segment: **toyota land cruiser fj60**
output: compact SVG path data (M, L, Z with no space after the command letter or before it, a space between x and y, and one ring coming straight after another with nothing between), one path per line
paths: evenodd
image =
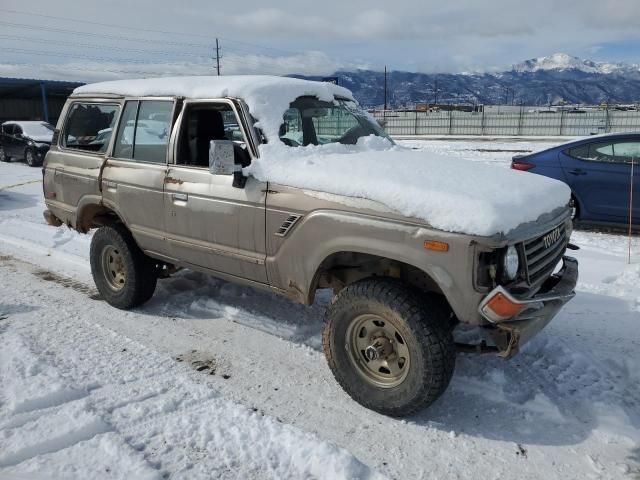
M66 102L44 164L43 183L47 222L86 233L93 230L90 252L91 272L102 298L115 307L129 310L151 299L157 282L184 267L279 294L309 306L320 288L333 290L322 333L323 347L332 372L345 391L364 406L389 415L402 416L429 405L444 392L453 374L456 350L493 351L507 359L542 329L572 296L577 279L577 261L565 255L572 229L568 187L557 181L460 159L442 157L397 146L366 111L361 110L349 91L333 84L278 77L184 77L106 82L79 87ZM475 342L454 341L460 331L474 329Z

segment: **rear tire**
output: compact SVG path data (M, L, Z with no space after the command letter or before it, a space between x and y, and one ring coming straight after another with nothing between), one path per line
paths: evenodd
M326 312L323 334L323 348L329 365L337 381L352 398L365 407L389 416L406 416L431 405L446 389L452 376L455 364L455 347L448 324L450 315L442 306L443 302L426 294L425 300L405 285L393 279L377 279L373 278L357 282L343 289Z
M0 145L0 162L5 162L7 163L11 161L11 158L7 155L5 150L3 146L2 148Z
M111 305L120 309L129 309L141 305L150 299L154 293L157 282L155 263L140 250L130 232L122 224L100 227L91 239L90 256L91 269L95 284L103 298Z

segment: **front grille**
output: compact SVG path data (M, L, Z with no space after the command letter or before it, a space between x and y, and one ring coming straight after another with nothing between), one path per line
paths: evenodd
M549 276L563 256L566 249L567 242L565 225L563 224L534 239L524 242L524 251L526 262L526 269L527 279L530 284L535 284Z

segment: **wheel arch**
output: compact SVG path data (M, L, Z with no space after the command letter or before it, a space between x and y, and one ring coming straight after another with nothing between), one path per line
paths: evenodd
M94 228L117 223L125 224L124 220L117 210L105 204L101 201L101 197L95 196L84 197L78 206L76 217L76 224L75 229L82 233L85 233Z
M421 291L435 293L447 297L436 280L434 275L422 269L391 256L384 256L353 250L341 250L326 255L316 268L308 289L306 303L311 305L315 298L316 290L324 288L330 288L336 291L365 278L378 277L396 278Z

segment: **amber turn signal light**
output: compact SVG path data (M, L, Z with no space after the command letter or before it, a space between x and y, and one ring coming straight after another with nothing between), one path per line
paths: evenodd
M523 308L522 304L512 302L509 298L500 292L498 292L484 305L483 309L484 311L489 310L493 312L494 316L506 319L513 317L520 312Z
M423 245L425 249L430 250L445 252L449 251L449 245L448 243L430 240L426 240Z

